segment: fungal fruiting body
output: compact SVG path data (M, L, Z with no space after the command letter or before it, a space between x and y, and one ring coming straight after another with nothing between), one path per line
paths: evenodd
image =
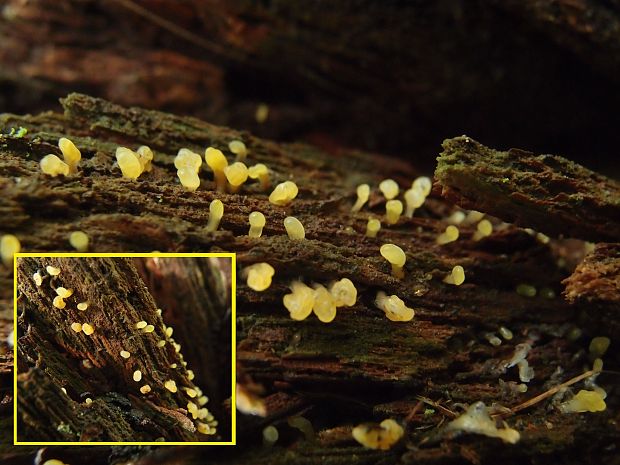
M425 200L425 196L423 194L419 189L411 188L406 191L404 195L406 206L405 215L411 219L416 209L422 206Z
M508 443L513 444L517 443L520 438L520 433L506 425L502 429L498 429L495 422L489 414L488 409L483 402L478 401L469 406L465 412L447 425L444 431L449 432L463 432L486 435L484 436L499 438Z
M82 325L79 323L75 322L71 324L71 328L74 332L78 333L82 331Z
M240 188L246 181L248 177L248 168L244 163L240 162L236 162L231 165L225 167L224 172L228 181L228 188L229 192L234 193L238 192Z
M473 239L477 241L483 239L481 238L487 237L491 235L493 231L493 226L491 222L486 219L482 219L477 225L477 229L474 234Z
M306 440L310 441L314 439L315 435L315 432L311 422L307 418L300 416L296 416L292 417L289 417L287 421L288 425L301 431L304 435Z
M517 294L527 297L535 297L537 293L537 291L535 287L531 285L522 283L522 284L517 285L516 290Z
M611 340L607 337L601 336L597 336L592 339L589 346L589 351L592 356L598 358L602 357L606 352L610 346Z
M142 386L141 385L140 389L139 389L142 394L146 394L152 391L150 385L147 384Z
M77 168L78 164L81 159L81 152L75 145L72 141L66 138L59 138L58 145L62 153L64 161L69 168L69 172L73 173L77 172Z
M413 181L412 185L412 189L418 190L422 193L425 198L430 194L432 187L432 183L431 179L425 176L420 176Z
M513 335L512 331L507 328L503 326L499 328L499 332L502 337L506 340L511 340L513 339Z
M324 323L328 323L334 320L337 309L335 300L330 292L322 285L316 285L315 288L313 310L319 320Z
M345 306L349 307L354 305L357 299L357 290L351 280L347 278L342 278L342 279L331 284L329 290L334 300L336 307Z
M454 285L459 286L465 281L465 274L464 269L461 265L456 265L451 271L451 273L446 276L443 281L445 283Z
M202 163L202 157L198 154L186 148L181 148L178 152L176 158L175 156L174 164L177 169L177 175L182 185L189 191L196 191L200 185L200 179L198 174Z
M130 352L123 350L120 351L120 356L125 359L131 358L129 357L131 356Z
M64 288L65 287L59 287L55 289L55 290L58 296L59 296L64 299L69 297L73 294L73 290Z
M399 191L399 187L397 183L392 179L384 179L379 185L379 190L383 193L384 197L388 200L394 199L398 195Z
M144 334L145 333L151 333L153 332L155 328L154 325L150 324L143 329Z
M68 465L66 464L60 460L56 459L49 459L42 463L42 465Z
M196 191L200 185L200 179L197 173L190 168L185 167L177 170L177 175L181 183L186 190L192 192Z
M263 262L251 265L245 268L241 274L247 278L247 285L252 289L259 292L266 290L271 284L275 269L268 263Z
M82 331L87 335L92 335L94 332L94 327L91 325L87 323L84 323L82 326Z
M356 191L357 195L357 199L351 210L354 213L360 211L364 204L368 201L370 192L370 186L367 184L362 184L357 187Z
M33 274L33 279L37 287L40 287L42 283L42 279L41 275L38 271Z
M248 176L252 179L258 179L262 190L265 191L271 187L271 183L267 166L261 163L259 163L248 168Z
M392 276L398 279L404 279L404 267L406 260L406 256L403 250L399 247L394 244L383 244L380 249L380 253L392 266Z
M283 305L289 310L291 318L298 321L303 320L309 316L313 309L315 298L315 291L300 281L293 281L290 286L292 292L283 296Z
M242 161L246 159L248 151L245 144L239 140L231 140L228 145L229 149L232 153L236 155L238 161Z
M213 232L217 230L220 222L223 216L224 210L223 203L218 199L214 199L210 204L210 210L208 222L206 229L209 232Z
M138 329L142 329L146 327L148 323L146 321L143 320L139 322L134 326Z
M88 307L88 303L86 302L81 302L77 304L77 309L81 311L85 311Z
M59 175L67 176L70 171L70 167L57 156L53 154L49 154L40 159L40 167L42 172L50 176L55 177Z
M387 318L392 321L406 322L412 320L415 314L414 310L406 306L403 300L395 295L388 296L382 291L378 291L375 302L377 307L385 312Z
M88 249L89 239L87 234L82 231L75 231L70 234L69 239L69 243L79 252L86 252Z
M152 169L153 151L147 146L140 146L136 151L140 163L142 167L143 172L150 172Z
M449 225L444 232L439 235L436 240L436 244L443 245L457 240L459 236L459 229L453 225Z
M250 227L248 233L249 237L257 238L261 237L263 228L266 223L265 216L261 212L255 211L250 213L249 218Z
M122 173L123 177L135 180L143 173L143 167L140 161L140 156L135 152L125 147L118 147L116 150L116 157L117 163Z
M220 192L225 192L226 186L226 176L224 171L228 164L227 159L221 151L212 147L208 147L205 152L205 161L213 173L216 186L216 189Z
M61 271L60 268L59 268L52 266L46 266L46 270L49 275L51 276L55 276L59 275Z
M14 255L21 250L21 245L19 239L15 235L9 234L4 234L0 240L0 256L4 265L8 268L12 267Z
M352 429L352 436L357 442L370 449L388 450L401 439L404 434L403 428L393 419L386 419L378 425L374 424L361 424Z
M267 413L266 407L264 401L244 388L240 384L236 384L236 409L245 414L265 417Z
M53 306L57 308L61 309L65 308L66 304L61 296L55 296L53 300Z
M267 121L269 114L269 107L266 103L262 103L257 106L255 113L255 120L260 124L261 124Z
M164 383L164 387L169 391L173 393L176 393L178 389L174 380L169 380Z
M300 240L305 238L305 230L301 222L295 217L289 216L284 219L284 226L288 235L290 239Z
M291 203L294 198L298 195L298 187L294 182L290 181L286 181L277 185L272 192L269 197L269 202L275 205L280 206L285 206Z
M597 412L606 410L606 403L601 393L596 391L581 390L570 400L559 405L559 410L563 413Z
M372 238L376 237L378 232L381 228L381 224L379 220L378 219L370 218L367 223L366 236L368 237L372 237Z
M519 378L522 382L527 383L531 381L534 377L535 373L533 368L529 364L529 363L525 358L517 363L519 375Z
M262 432L264 444L268 445L272 445L276 443L279 437L279 435L278 431L276 427L272 425L268 425L270 426L265 427Z
M386 223L392 225L397 223L403 211L403 203L399 200L388 200L386 203Z
M133 379L135 382L139 382L142 378L142 374L140 370L135 370L133 374Z

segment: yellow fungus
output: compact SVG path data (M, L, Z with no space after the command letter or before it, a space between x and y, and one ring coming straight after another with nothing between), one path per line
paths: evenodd
M265 216L261 212L255 211L250 213L249 218L250 228L247 236L257 238L261 237L263 228L266 223Z
M165 346L166 345L166 341L164 340L160 340L157 342L157 346L160 347L160 348Z
M201 406L205 405L208 401L208 397L206 396L201 396L198 398L198 402L200 406Z
M422 206L425 200L425 196L419 189L411 188L406 191L404 195L406 206L405 215L410 218L412 217L416 209Z
M173 380L169 380L164 383L164 387L168 390L173 393L176 393L178 389L177 390L176 382Z
M37 287L40 287L42 283L42 279L41 275L38 271L33 274L33 279Z
M55 177L59 175L67 176L70 171L70 167L57 156L53 154L48 154L40 160L40 165L41 171L45 174Z
M209 232L213 232L217 230L224 213L224 208L223 203L218 199L214 199L210 204L209 210L210 210L208 222L206 229Z
M56 296L53 300L53 306L57 308L62 309L66 307L66 303L65 302L61 296Z
M3 263L7 268L11 268L13 265L13 258L15 254L20 252L21 248L20 242L16 236L11 234L4 234L0 240L0 254Z
M336 307L345 306L349 307L354 305L357 299L357 290L351 280L347 278L342 278L342 279L331 284L329 291L334 299Z
M293 199L297 196L298 192L298 187L294 182L290 181L286 181L277 185L272 192L269 197L269 202L275 205L280 206L285 206L291 203Z
M77 166L81 158L81 153L77 147L75 146L73 142L66 138L59 138L58 144L63 156L64 162L68 165L70 173L75 173L77 170Z
M445 221L451 224L460 224L465 220L466 216L464 212L460 211L454 211L450 216L445 219Z
M313 309L315 297L315 291L300 281L293 281L290 286L292 293L286 294L283 298L283 305L289 310L291 318L295 320L303 320L309 316Z
M386 223L391 225L397 223L403 211L403 203L399 200L390 200L386 202Z
M189 403L188 401L187 408L188 412L192 413L193 412L197 412L198 410L198 406L194 403L190 401Z
M66 298L70 297L73 293L73 290L64 288L65 287L59 287L55 289L55 291L58 296L62 297L63 299Z
M88 307L88 303L86 302L81 302L77 304L77 309L81 311L85 311Z
M439 235L436 239L436 244L443 245L457 240L459 236L459 229L453 225L449 225L444 232Z
M507 328L503 326L499 328L499 332L502 337L506 340L511 340L513 339L513 335L512 331Z
M403 428L394 420L390 419L386 419L378 425L374 424L361 424L352 429L352 436L357 442L370 449L388 450L401 439L404 434Z
M327 324L335 319L337 309L335 300L329 291L323 285L316 285L315 287L313 311L320 321Z
M351 210L354 213L360 211L364 204L368 201L370 192L370 186L367 184L362 184L358 186L356 191L357 195L357 199Z
M147 146L141 146L135 151L138 155L138 159L141 165L143 172L150 172L152 169L153 151Z
M259 292L266 290L270 287L275 270L270 264L264 262L251 265L245 268L242 272L242 276L247 277L247 285L252 289Z
M266 417L267 411L264 401L260 398L247 390L241 385L237 383L236 386L236 409L245 414Z
M494 346L498 346L502 344L502 340L493 333L486 333L484 336L490 344Z
M133 374L133 379L135 382L139 382L142 378L142 374L140 370L135 370Z
M597 412L606 410L606 403L601 393L597 391L580 390L571 400L560 404L559 409L562 413Z
M603 360L600 358L596 358L593 363L593 365L592 370L596 372L601 372L603 368Z
M228 164L227 159L221 151L212 147L208 147L205 152L205 161L214 174L214 178L218 192L224 192L226 187L226 176L224 171Z
M262 432L263 440L266 445L272 445L276 443L279 438L279 433L276 427L272 425L268 425L270 426L265 427Z
M85 335L90 335L94 333L94 327L91 325L87 323L85 323L82 325L82 329Z
M55 267L51 266L47 266L46 269L47 273L52 276L56 276L60 274L61 271L60 268Z
M142 173L143 169L139 159L139 155L135 152L125 147L118 147L116 150L116 157L117 163L122 173L123 177L136 180Z
M248 177L248 169L246 165L242 162L236 162L231 165L225 167L224 172L229 184L229 191L232 193L238 192L242 184L245 183Z
M146 327L148 323L146 321L143 320L139 322L134 326L138 329L142 329Z
M147 384L140 387L140 391L142 394L146 394L152 391L150 385Z
M425 198L430 194L432 187L432 183L431 179L425 176L422 176L415 179L412 184L412 189L417 190L422 193Z
M459 431L484 435L488 437L500 438L507 443L516 444L520 439L520 432L506 426L502 429L498 429L495 420L490 417L488 409L484 403L479 401L472 404L468 408L464 413L444 427L446 432Z
M121 350L120 352L120 356L125 359L126 359L130 358L131 354L131 353L125 350Z
M385 312L387 318L392 321L397 321L404 322L412 320L415 315L415 313L413 309L406 306L403 300L395 295L388 296L382 291L378 291L375 302L377 307Z
M92 402L92 399L89 397L85 399L85 403L88 405L92 404L93 400Z
M487 237L491 235L493 231L493 226L491 222L486 219L482 219L477 225L477 229L473 236L474 241L480 240L485 237Z
M206 424L198 421L196 423L196 428L199 433L207 435L214 434L214 432L209 425Z
M537 291L535 287L531 285L522 283L522 284L517 285L516 290L517 294L527 297L535 297L537 293Z
M75 231L70 234L69 239L69 243L79 252L85 252L88 250L89 238L87 234L82 231Z
M259 163L248 168L248 176L252 179L258 179L260 184L261 189L264 191L268 190L271 186L271 181L269 175L269 171L266 165Z
M186 388L185 390L187 395L191 398L193 398L197 397L198 394L197 394L196 390L195 390L191 388Z
M44 461L42 465L66 465L65 463L60 460L56 459L49 459L49 460Z
M589 347L589 351L592 356L597 358L601 357L605 354L609 347L611 340L607 337L599 336L593 338L590 343Z
M399 191L399 187L397 183L392 179L384 179L379 185L379 190L383 193L384 197L388 200L394 199L398 195Z
M175 369L177 368L177 364L175 363L174 363L170 365L170 368Z
M165 331L166 335L169 337L171 337L173 333L173 328L171 327L167 327Z
M378 232L381 228L381 224L379 220L370 217L367 223L366 236L368 237L372 237L372 238L376 237Z
M195 378L195 374L194 374L193 370L187 370L187 379L191 381L192 380Z
M404 267L406 260L406 256L403 250L399 247L394 244L383 244L380 249L380 253L392 266L392 276L398 279L404 279Z
M71 328L74 332L78 333L82 331L82 324L75 322L71 324Z
M186 148L180 148L174 160L174 165L177 170L184 168L190 169L192 172L198 173L202 164L202 157L198 154Z
M183 187L188 191L193 192L197 190L200 185L200 179L196 171L189 167L184 167L177 170L177 175Z
M451 271L451 273L444 278L443 282L448 284L452 284L458 286L462 284L465 280L465 274L464 269L461 265L456 265Z
M246 159L248 151L246 146L243 141L237 140L231 140L228 145L229 149L232 153L236 155L238 161L242 161Z
M290 239L300 240L305 238L305 230L301 222L295 217L289 216L284 219L284 226L288 235Z
M484 213L473 210L470 210L467 214L465 221L467 223L476 223L480 221L484 217Z
M150 324L143 329L144 334L145 333L151 333L153 332L155 328L154 325Z
M260 103L257 107L255 113L255 120L260 124L264 123L268 119L269 113L269 106L265 103Z

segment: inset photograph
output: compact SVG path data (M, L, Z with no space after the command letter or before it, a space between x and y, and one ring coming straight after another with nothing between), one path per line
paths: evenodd
M15 265L15 444L158 444L234 445L235 441L234 365L235 329L234 254L154 254L17 254Z

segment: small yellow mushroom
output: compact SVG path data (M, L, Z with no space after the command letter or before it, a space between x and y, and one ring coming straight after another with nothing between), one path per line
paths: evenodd
M517 286L515 290L516 290L517 294L527 297L535 297L537 293L537 291L535 287L531 285L523 283L522 283L518 285Z
M387 179L382 181L379 185L379 190L383 193L384 197L388 200L394 199L398 194L399 192L399 187L397 183L392 179Z
M357 199L351 210L354 213L359 212L365 203L368 201L370 192L370 186L367 184L362 184L357 187Z
M40 165L41 171L45 174L55 177L59 175L67 176L70 171L70 167L57 156L53 154L48 154L40 160Z
M193 370L187 370L187 379L191 381L195 378L195 374L194 374Z
M609 347L611 342L610 338L602 336L597 336L592 339L589 346L589 351L592 356L598 358L603 356L607 351Z
M187 395L191 398L196 398L198 394L197 394L196 390L195 390L191 388L186 388L185 390Z
M315 298L315 291L300 281L293 281L290 286L292 293L286 294L283 298L283 305L289 310L291 318L298 321L303 320L309 316L313 309Z
M69 239L69 243L79 252L87 252L89 243L89 238L87 234L82 231L75 231L70 234Z
M570 400L559 405L559 410L563 413L597 412L606 410L606 404L601 392L595 391L581 390Z
M206 396L200 396L198 400L199 405L201 406L205 405L208 401L208 397Z
M85 403L88 405L92 404L93 400L92 402L92 399L89 397L85 399Z
M139 382L142 378L142 374L140 370L135 370L133 374L133 379L135 382Z
M261 237L263 228L266 223L265 216L261 212L255 211L250 213L249 218L250 226L248 234L249 237L257 238Z
M381 228L381 223L378 219L370 218L369 219L367 223L366 236L372 238L376 237L378 232Z
M451 284L458 286L462 284L465 280L465 275L463 266L458 265L453 267L450 274L445 277L443 281L444 283Z
M267 121L269 114L269 106L265 103L260 103L257 107L255 113L255 120L260 124L261 124Z
M40 287L42 283L42 277L38 270L37 272L36 271L33 275L33 279L37 287Z
M146 321L143 320L139 322L134 326L138 329L142 329L146 327L148 323Z
M420 190L415 188L411 188L406 191L404 195L406 206L405 215L411 219L416 209L422 206L425 200L425 196Z
M395 295L388 296L382 291L378 291L375 302L377 307L385 312L387 318L392 321L405 322L412 320L415 315L415 311L405 305L404 301Z
M200 185L200 179L198 174L193 168L189 167L183 167L177 170L177 175L183 187L188 191L193 192L197 190Z
M261 263L257 263L247 267L242 272L242 276L247 277L247 285L252 289L259 292L266 290L271 284L275 269L268 263L263 262Z
M297 240L301 240L305 238L305 230L301 222L295 217L289 216L284 219L284 226L288 235L290 239Z
M65 302L61 296L56 296L53 300L53 306L60 309L64 309L66 307L66 303Z
M151 333L153 332L155 328L154 325L150 324L143 329L144 334L145 333Z
M59 138L58 145L62 153L64 161L69 167L69 172L73 173L77 172L77 168L78 164L81 159L81 153L79 149L75 146L73 142L66 138Z
M94 327L91 325L87 323L85 323L82 325L82 329L85 335L90 335L94 333Z
M422 176L415 179L412 184L412 189L419 190L425 198L430 194L432 187L432 182L430 178Z
M502 337L506 340L512 340L513 338L513 334L511 330L503 326L502 325L499 329L499 332Z
M164 387L168 390L173 393L176 393L178 389L174 380L169 380L164 383Z
M399 200L388 200L386 203L386 223L392 225L397 223L403 211L403 203Z
M453 225L449 225L444 232L439 235L436 239L436 244L443 245L457 240L459 236L459 228Z
M217 230L224 213L224 208L223 203L218 199L214 199L210 204L210 210L208 222L206 229L209 232L213 232Z
M77 309L81 311L85 311L88 307L88 303L86 302L81 302L77 304Z
M136 151L143 172L150 172L152 169L153 151L147 146L140 146Z
M293 199L297 196L298 192L298 187L294 182L290 181L285 181L285 182L278 184L270 195L269 198L269 202L275 205L280 206L285 206L291 203Z
M477 230L473 236L473 240L478 241L485 237L487 237L491 235L493 231L493 226L491 222L486 219L482 219L477 225Z
M117 163L122 173L123 177L136 180L142 173L143 169L139 159L139 155L135 152L125 147L118 147L116 150L116 157Z
M166 345L166 341L164 340L160 340L157 342L157 346L160 347L160 348L165 346Z
M57 294L59 296L64 299L69 297L73 294L73 290L64 288L65 287L59 287L55 289L55 291Z
M52 276L56 276L60 274L61 271L60 268L59 268L52 266L46 266L46 270L48 274Z
M167 337L171 337L173 333L173 328L171 327L167 327L165 331Z
M315 288L313 310L315 314L321 322L326 323L333 321L336 315L337 309L335 300L331 293L322 285L315 285Z
M276 443L279 438L279 433L276 427L271 424L263 429L262 433L264 445L270 446Z
M204 423L197 421L196 424L196 428L199 433L206 435L210 435L215 433L215 430L213 429L208 425Z
M71 328L74 332L78 333L82 331L82 324L75 322L71 324Z
M242 162L236 162L231 165L225 167L224 172L229 184L229 192L234 193L238 192L241 186L247 181L248 175L248 169L246 165Z
M152 391L150 385L147 384L140 387L140 391L142 394L146 394Z
M131 353L125 350L121 350L120 352L120 356L125 359L126 359L130 358L131 354Z
M404 279L404 267L406 260L406 256L404 252L401 248L394 244L383 244L380 249L380 253L392 266L392 276L398 279Z
M344 306L349 307L355 305L357 298L357 290L351 280L347 278L342 278L342 279L331 284L329 290L332 296L337 307Z
M214 174L214 178L218 192L225 192L226 186L226 176L224 171L228 164L227 159L221 151L212 147L208 147L205 152L205 161Z
M232 153L236 155L236 161L242 161L246 159L248 151L243 141L237 140L232 140L228 145L229 149Z
M68 465L58 459L49 459L49 460L44 461L42 465Z
M260 184L261 189L264 191L268 190L271 186L271 181L269 175L269 171L266 165L259 163L248 168L248 176L252 179L258 179Z
M370 449L388 450L401 439L404 434L403 428L394 420L390 419L386 419L378 425L374 424L362 424L355 427L352 431L352 436L357 442Z
M186 148L180 148L174 160L175 169L179 170L183 168L187 168L191 170L196 173L198 173L202 164L202 157L198 154Z
M20 252L21 246L19 239L15 235L9 234L4 234L0 240L0 255L3 263L7 268L11 268L13 265L13 259L15 254Z

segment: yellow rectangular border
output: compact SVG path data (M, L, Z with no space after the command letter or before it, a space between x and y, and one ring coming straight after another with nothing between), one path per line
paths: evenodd
M13 390L14 398L13 405L14 437L13 445L18 446L113 446L141 445L164 446L187 446L191 445L198 446L236 445L236 319L236 253L162 253L158 252L148 253L129 253L15 253L14 258L13 269L14 277L13 281L14 285L13 296L14 303L13 314L14 371L13 382ZM99 257L130 258L138 257L147 258L231 258L231 342L232 346L231 367L231 441L227 442L108 442L17 442L17 311L17 259L22 257L49 258L95 258Z

